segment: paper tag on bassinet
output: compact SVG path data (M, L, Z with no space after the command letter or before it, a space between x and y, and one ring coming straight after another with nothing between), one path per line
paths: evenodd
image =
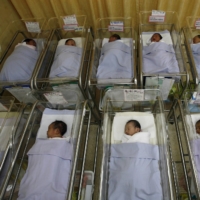
M75 15L71 15L67 16L64 16L63 18L64 24L77 24L78 26L78 23Z
M143 89L137 90L139 89L124 89L124 100L127 101L143 101L144 99L144 91Z
M165 16L149 16L149 22L164 22L165 20Z
M66 31L73 31L77 29L78 25L76 24L66 24L68 25L63 25L63 29Z
M165 16L165 12L160 10L152 10L152 16Z
M53 104L64 104L68 103L64 97L63 96L61 92L51 92L47 93L44 93L44 95L49 102Z
M41 31L40 27L39 26L39 22L25 22L25 24L27 28L28 32L36 32L40 33Z
M124 26L123 21L110 21L110 25L108 27L108 31L113 32L113 31L118 32L123 32L124 30Z
M200 104L200 93L198 92L194 92L191 99L190 99L189 103L192 104Z
M196 29L200 29L200 19L198 19L195 21L195 25Z

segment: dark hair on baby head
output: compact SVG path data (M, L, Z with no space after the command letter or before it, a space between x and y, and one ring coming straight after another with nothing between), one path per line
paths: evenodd
M67 39L65 42L66 45L68 41L72 41L76 42L74 40L70 38L71 39Z
M153 34L158 34L160 38L160 40L163 38L160 33L155 33Z
M66 123L62 121L57 120L52 123L52 124L54 128L54 129L58 129L59 131L62 136L66 133L67 129L67 127Z
M114 34L110 37L113 37L117 39L118 40L122 39L121 38L118 34Z
M23 40L23 42L27 42L34 41L35 42L33 39L27 38Z
M137 128L141 129L141 127L140 123L136 120L130 120L125 124L132 123L135 128Z
M200 121L199 119L196 123L196 124L200 123Z

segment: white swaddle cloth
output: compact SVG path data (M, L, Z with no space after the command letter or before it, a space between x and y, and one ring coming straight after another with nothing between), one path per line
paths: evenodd
M15 47L15 48L19 46L25 46L31 49L36 50L36 47L35 46L26 44L26 42L22 42L24 43L18 43Z
M139 132L135 134L131 136L132 135L128 135L124 133L122 137L122 143L133 143L137 142L150 144L150 133L148 132Z

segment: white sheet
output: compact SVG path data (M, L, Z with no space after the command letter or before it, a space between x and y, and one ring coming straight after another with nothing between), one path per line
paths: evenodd
M153 34L156 33L160 33L163 38L162 39L165 43L173 45L173 44L170 33L168 30L164 30L166 31L160 31L146 32L142 32L142 36L143 46L147 46L149 45L149 41Z
M37 138L47 138L47 134L48 126L53 122L56 120L60 120L66 123L67 125L67 131L63 137L66 138L67 138L68 141L71 136L71 133L72 127L75 111L73 110L55 110L47 108L46 108L43 113L42 119L41 122L40 127L37 134Z
M120 38L122 39L118 41L120 41L127 45L127 46L131 47L133 43L134 42L132 38ZM104 38L102 43L102 47L105 43L108 43L109 39L110 38Z
M66 40L68 39L72 39L76 42L76 46L82 48L83 48L83 39L84 39L86 38L77 37L75 38L68 38L59 40L58 45L58 46L65 45Z
M189 115L186 115L186 119L187 125L189 129L189 133L190 139L195 139L199 137L200 136L196 134L196 132L195 125L198 120L200 120L200 114L193 114ZM192 119L192 123L191 125L191 121Z
M154 144L153 145L157 144L156 130L154 118L153 114L140 112L125 112L121 113L116 113L116 114L113 121L111 137L111 143L120 143L122 140L122 136L124 133L124 129L127 121L134 119L138 121L141 124L142 132L146 132L150 133L150 144Z

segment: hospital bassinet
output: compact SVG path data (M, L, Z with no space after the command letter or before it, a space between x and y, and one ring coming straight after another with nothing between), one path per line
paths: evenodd
M14 102L15 99L11 97L1 97L0 100L1 107L0 110L1 120L1 124L0 131L1 129L0 138L0 193L1 193L3 189L3 185L7 177L7 174L10 167L11 167L15 160L20 147L20 145L25 135L21 132L24 128L28 118L28 115L30 111L32 106Z
M119 86L132 88L137 86L137 72L136 68L137 62L137 30L132 18L123 18L118 17L114 18L101 18L96 21L95 41L93 46L89 74L87 84L87 90L92 99L96 100L98 91L99 88L101 90L109 86ZM109 38L112 34L116 34L120 35L122 43L126 45L127 47L131 49L131 65L129 70L132 71L127 75L122 78L118 78L122 75L123 67L121 72L116 71L108 72L105 70L110 70L111 64L113 68L116 66L111 62L111 59L108 59L107 63L110 63L110 65L101 72L108 74L105 76L114 76L112 75L118 72L117 79L113 77L109 78L102 76L97 77L98 68L99 64L99 61L101 54L102 47L107 43ZM122 63L127 63L124 59Z
M193 38L198 35L200 34L200 30L198 29L198 25L199 17L193 17L191 16L186 18L187 22L187 27L185 27L181 30L183 30L184 38L184 43L186 48L186 52L188 57L190 66L191 68L191 72L193 83L197 86L199 82L200 78L200 74L198 60L199 60L198 56L199 52L198 50L199 44L193 44Z
M46 133L48 125L51 121L58 120L62 120L67 122L68 130L67 135L61 140L66 140L71 144L73 148L73 152L71 160L71 171L69 177L68 189L68 193L65 195L68 195L67 199L71 199L75 192L78 194L79 199L81 195L81 188L83 180L83 175L89 173L91 181L93 181L93 177L90 172L84 172L85 159L86 155L89 126L91 118L91 113L87 105L87 101L80 103L67 101L69 102L63 103L65 102L56 103L41 101L37 101L33 106L29 113L28 119L23 133L24 138L17 154L16 160L14 160L13 166L10 167L5 181L1 193L1 199L5 199L9 197L10 199L15 198L18 192L19 188L19 184L24 174L27 167L27 158L26 153L35 142L36 141L41 138L47 138ZM78 190L74 191L75 176L79 176L78 183ZM83 126L86 122L87 126L86 133L83 137ZM81 153L79 149L81 143L85 143L84 149ZM77 188L77 182L76 185Z
M88 74L88 70L90 61L93 42L93 38L89 28L88 29L87 24L86 16L83 15L79 16L74 16L78 24L73 25L74 27L69 28L71 25L66 24L66 18L71 16L63 16L51 18L48 21L46 29L52 30L51 38L48 43L47 51L48 53L41 59L33 80L34 80L34 88L41 91L50 90L60 90L68 88L75 90L81 96L85 99L89 99L89 98L86 92L86 82ZM77 54L77 56L81 57L77 67L76 62L67 56L69 53L66 52L66 59L62 60L62 64L56 68L61 70L59 75L55 75L55 77L50 77L51 68L56 60L59 56L55 57L59 47L78 48L83 50L81 56ZM69 46L65 46L65 41L72 38L76 43L76 47ZM98 110L93 108L92 111L98 119ZM91 108L94 106L89 102ZM72 53L72 57L76 53ZM69 68L69 67L71 67L71 73ZM72 70L75 69L76 73Z
M196 132L195 126L196 122L200 119L200 110L198 97L199 95L199 90L193 91L187 91L186 89L182 100L178 100L174 101L173 110L172 108L171 113L173 113L173 117L171 117L170 121L175 123L178 141L178 143L180 150L181 162L184 168L183 170L185 179L181 180L182 184L178 187L182 186L182 191L184 187L185 193L187 193L188 199L200 199L200 193L199 166L198 157L199 153L198 149L199 143L198 135ZM181 178L179 177L179 183Z
M5 81L4 80L0 81L1 90L6 89L12 94L20 101L25 101L24 97L33 87L32 83L32 79L40 61L46 53L47 49L46 48L51 32L50 30L45 30L46 19L40 18L32 18L28 19L24 19L18 20L11 22L8 26L2 33L0 36L1 50L0 55L0 59L1 71L4 65L4 64L8 58L12 54L15 49L16 45L18 45L17 49L18 48L26 48L21 50L15 54L15 59L13 56L13 60L9 60L10 64L9 63L9 68L7 73L9 74L9 79ZM36 50L34 57L31 53L31 49L24 47L23 45L19 46L19 43L22 43L25 38L35 39L37 45ZM27 64L27 59L34 59L35 65L31 66L34 69L26 70L30 68ZM11 64L14 69L11 69Z
M106 98L103 105L103 123L102 127L103 139L103 153L101 169L101 174L99 194L99 199L110 199L109 194L109 187L113 186L109 184L109 179L111 176L110 174L112 154L111 150L114 146L121 145L121 139L124 132L124 127L127 121L131 119L138 120L141 124L142 131L146 131L150 133L150 142L154 147L157 146L159 150L159 156L158 161L160 169L159 175L161 180L158 187L162 187L161 199L173 199L172 177L170 165L170 160L167 136L168 138L168 133L161 94L159 90L153 90L147 89L143 90L135 89L109 89L106 93ZM126 191L131 190L136 190L137 184L134 187L126 185ZM145 180L150 186L152 183L145 179L146 175L143 176L139 177L139 180ZM131 176L137 168L135 168L130 172L129 176ZM145 192L142 188L140 192L142 195L142 189ZM117 93L119 95L112 95ZM123 178L123 171L121 178ZM143 196L144 200L146 198ZM150 199L150 196L147 198ZM137 198L132 197L133 199Z
M186 88L187 88L189 80L189 75L187 71L183 53L182 50L180 38L180 31L177 14L176 12L168 11L165 12L165 16L152 16L152 13L148 11L143 11L145 12L140 12L139 17L139 33L140 37L139 44L139 77L138 77L140 85L146 88L158 88L163 92L161 93L166 93L163 100L167 99L168 95L173 84L174 79L174 93L180 97L183 93ZM161 56L161 58L158 58L153 56L154 62L158 62L158 63L154 63L150 65L147 61L144 69L144 57L143 53L145 48L151 48L152 46L150 39L154 33L160 33L164 41L158 43L166 46L166 48L173 47L173 52L174 58L170 60L166 60L165 62L171 62L165 70L161 71L161 64L160 66L158 60L164 61L166 55ZM171 85L169 84L167 88L164 81L173 83ZM156 41L154 45L159 45ZM176 67L172 67L173 62ZM151 69L151 67L155 68L156 65L156 69ZM161 23L159 20L161 17ZM151 71L153 70L153 74Z

